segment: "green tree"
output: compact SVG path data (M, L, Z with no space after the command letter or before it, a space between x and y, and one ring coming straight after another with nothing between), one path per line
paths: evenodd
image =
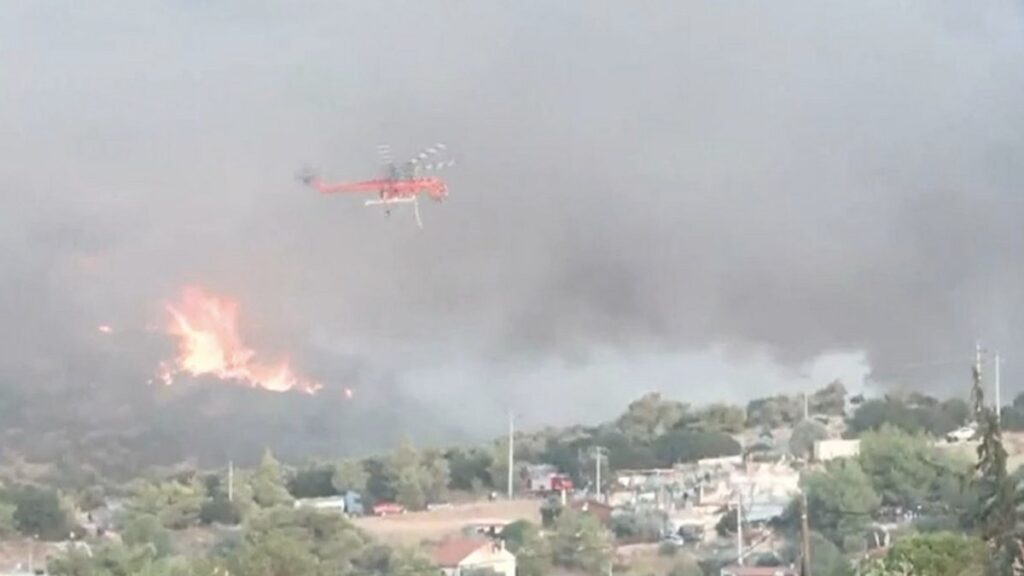
M789 441L789 448L791 453L796 457L800 457L810 459L813 454L814 443L828 438L828 432L824 425L814 420L805 420L796 425L791 434Z
M988 573L994 576L1010 576L1019 573L1017 567L1024 563L1024 556L1020 544L1022 536L1017 510L1020 499L1016 489L1016 483L1009 475L1007 469L1007 453L1003 444L998 415L985 404L980 364L976 364L973 369L972 399L975 419L979 426L982 438L977 450L978 459L974 484L981 504L977 520L981 528L980 534L989 551Z
M610 536L593 516L566 510L561 513L555 523L554 532L551 536L552 559L554 564L567 568L580 570L589 574L606 574L611 560L612 546Z
M749 402L746 410L748 427L757 427L776 428L785 424L794 424L801 419L803 412L802 402L798 398L782 395L757 399Z
M919 414L897 399L887 398L883 399L871 399L861 404L853 414L848 423L848 429L858 435L867 431L880 429L887 425L897 427L911 434L915 434L923 431Z
M444 457L442 453L436 450L425 450L421 456L419 476L422 490L428 503L444 502L447 498L447 492L450 479L450 470L448 462Z
M667 528L667 517L662 511L642 509L615 515L611 519L611 529L617 538L639 538L645 541L656 541Z
M482 487L492 485L489 470L492 463L492 456L486 451L474 448L468 449L452 448L445 453L445 457L448 462L450 473L449 487L454 490L471 491L479 491Z
M395 487L392 479L388 473L388 467L385 458L368 458L362 462L368 475L367 481L366 492L372 501L386 501L395 499Z
M305 542L293 535L285 533L273 533L262 537L258 545L247 543L239 553L232 558L230 572L250 576L301 576L319 574L317 560Z
M508 442L506 438L502 438L492 443L491 452L490 465L488 470L488 474L491 479L492 487L499 492L503 492L507 491L508 483Z
M4 501L0 501L0 538L12 536L17 530L17 522L15 517L15 513L17 509L17 505Z
M649 442L671 430L689 414L689 406L680 402L662 399L660 393L649 393L630 403L625 413L621 415L617 422L617 426L621 432L634 441Z
M564 508L557 497L549 497L540 505L540 512L542 525L546 530L554 527L556 522L562 513Z
M873 486L885 504L898 506L911 507L923 504L936 486L941 469L938 456L925 438L920 435L912 435L890 425L884 425L879 431L866 433L862 438L859 460L864 471L871 479Z
M197 524L205 492L201 484L195 481L186 483L170 482L165 484L165 492L169 495L168 503L160 513L160 521L168 528L178 530L187 528Z
M334 489L339 493L343 493L350 490L360 493L366 492L369 476L362 462L350 459L341 461L334 469L331 481Z
M333 476L337 470L333 465L315 464L298 471L288 482L288 489L291 495L296 498L319 498L332 496L339 493L333 485Z
M15 497L15 509L13 517L17 529L26 536L37 536L45 540L63 540L67 538L72 528L68 515L61 505L58 495L55 491L32 487L28 487L17 491Z
M810 543L811 573L820 576L852 576L852 567L838 547L820 533L812 532L810 536Z
M966 576L974 574L981 576L986 550L981 540L947 532L925 534L918 534L903 540L899 540L891 547L886 556L887 565L909 567L913 574L927 574L931 576Z
M403 548L394 552L391 557L387 574L397 576L436 576L437 571L431 562L414 549Z
M905 563L897 563L886 558L876 558L867 560L859 568L859 572L860 576L917 576L917 573L913 571L913 568Z
M184 529L197 523L201 506L207 490L200 480L195 478L184 478L158 482L151 482L144 480L138 480L132 483L129 489L130 497L127 503L127 508L137 514L146 514L158 517L164 526L173 529Z
M441 453L435 450L428 450L421 453L417 452L410 442L404 440L396 448L386 463L386 473L395 489L397 501L404 506L414 510L421 509L429 502L445 499L449 478L448 464Z
M103 487L98 485L93 485L80 490L76 498L78 509L88 512L95 510L105 505L106 499Z
M266 450L258 468L249 480L254 502L262 508L291 504L292 499L286 487L284 475L282 468L270 450Z
M121 532L121 538L125 545L133 547L151 546L155 557L166 556L172 552L172 548L170 534L157 517L149 514L136 514L130 516L125 522Z
M654 452L661 466L671 466L681 462L691 462L699 459L735 455L740 454L742 449L739 443L729 435L717 432L711 432L684 430L676 430L659 437L654 443Z
M86 551L73 546L66 552L48 561L47 572L54 576L99 576L99 570L91 556Z
M673 564L668 573L668 576L705 576L704 572L697 561L691 556L684 556L684 557L677 559Z
M230 501L224 496L219 495L209 500L203 502L199 516L200 522L205 525L218 524L226 526L238 525L242 519L241 511Z
M746 423L746 415L742 408L724 403L710 404L697 412L696 418L698 427L702 430L712 432L721 432L731 434L742 432Z
M869 400L860 405L848 422L848 430L857 435L870 430L877 430L887 425L899 428L911 434L926 433L935 436L942 436L962 425L969 415L969 408L963 401L954 399L940 402L933 398L918 394L904 399L893 397Z
M410 470L402 473L402 475L398 478L396 488L397 492L396 499L398 503L408 509L415 510L419 510L424 508L427 502L427 498L424 492L416 470Z
M1015 485L1007 472L1007 453L1003 445L998 421L993 412L983 407L979 410L982 421L982 440L978 448L977 477L975 483L981 504L978 522L981 527L981 536L991 549L990 560L990 571L993 575L1008 576L1014 574L1014 565L1024 561L1018 541L1019 528L1016 509L1018 498Z
M872 488L870 481L856 460L838 460L828 462L824 471L810 472L801 480L807 494L809 523L814 529L819 531L837 545L843 545L848 536L861 537L880 504L880 499Z
M237 511L242 519L248 518L258 507L254 499L254 492L250 482L251 474L243 471L236 471L235 475L232 498L231 502ZM222 496L227 497L226 491Z
M261 511L250 519L243 544L233 559L234 568L231 573L250 575L309 574L349 574L355 565L361 562L366 549L367 539L341 515L320 512L315 510L279 507Z
M501 533L501 537L510 551L517 556L517 575L522 576L544 576L550 571L552 560L552 552L549 542L541 535L538 526L526 521L518 521L506 526Z
M731 534L735 534L738 527L738 515L736 509L732 508L720 517L715 527L716 531L721 537L725 537Z
M99 547L91 554L87 551L76 546L50 562L48 568L50 574L65 576L197 576L210 574L209 562L197 560L193 561L183 558L155 558L152 546L129 546L108 543Z
M841 381L836 380L821 389L814 392L808 400L810 413L821 414L833 416L844 416L846 403L847 390Z
M579 458L581 451L588 453L591 446L600 446L606 449L606 462L610 470L635 469L642 469L655 467L659 464L649 443L632 441L628 436L615 429L602 429L585 443L578 441L564 446L563 460L548 459L546 455L541 457L541 461L557 465L561 471L573 477L574 481L582 479L582 472L592 473L593 467L593 462L582 464Z

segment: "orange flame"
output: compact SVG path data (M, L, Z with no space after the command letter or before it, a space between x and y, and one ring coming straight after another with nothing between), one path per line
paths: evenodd
M197 287L185 287L180 303L165 305L169 316L168 333L178 338L178 355L172 364L161 364L158 377L168 385L172 382L174 375L182 372L193 376L212 375L225 380L231 380L272 391L283 392L294 390L312 394L321 388L320 384L302 377L293 372L287 360L274 364L266 364L255 360L256 353L244 345L237 328L238 304L231 299L214 296Z

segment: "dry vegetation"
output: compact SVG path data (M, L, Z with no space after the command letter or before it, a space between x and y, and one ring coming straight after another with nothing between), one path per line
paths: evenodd
M1003 443L1008 455L1007 466L1008 471L1012 472L1024 465L1024 432L1017 432L1003 431ZM977 459L977 449L979 442L975 441L956 443L946 443L945 441L936 443L936 446L942 449L961 456L967 460L973 461Z
M466 526L474 522L496 520L507 521L526 520L540 524L540 500L515 500L513 501L479 502L468 504L457 504L450 508L382 517L363 517L355 520L356 525L384 541L396 544L415 545L425 541L436 541L448 536L459 533Z

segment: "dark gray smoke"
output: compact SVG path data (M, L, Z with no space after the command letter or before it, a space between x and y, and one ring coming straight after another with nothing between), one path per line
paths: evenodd
M23 392L88 386L122 400L137 392L168 343L123 335L117 346L94 333L97 323L140 335L184 283L197 283L241 299L246 332L259 348L291 353L297 366L337 386L350 383L365 395L389 380L469 428L492 421L506 405L556 404L537 418L563 419L616 411L622 399L669 380L677 396L743 398L770 391L758 376L726 385L669 376L684 358L720 349L729 359L766 355L785 367L837 352L864 353L880 381L950 393L967 389L967 363L976 337L1003 349L1009 391L1016 391L1022 335L1024 172L1024 13L1019 2L875 1L850 3L622 2L412 3L178 3L144 9L133 3L16 3L0 8L0 190L1 377L5 387ZM438 139L447 143L461 165L450 173L451 199L425 208L422 233L401 209L388 220L353 197L319 197L293 180L295 169L308 162L335 179L372 177L378 141L408 156ZM634 363L647 367L610 382L608 375Z

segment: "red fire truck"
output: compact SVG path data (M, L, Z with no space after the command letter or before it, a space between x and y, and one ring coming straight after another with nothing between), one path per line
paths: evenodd
M538 466L528 470L527 487L530 492L540 495L561 493L562 491L571 492L573 488L572 482L569 476L559 472L554 467L548 466Z

